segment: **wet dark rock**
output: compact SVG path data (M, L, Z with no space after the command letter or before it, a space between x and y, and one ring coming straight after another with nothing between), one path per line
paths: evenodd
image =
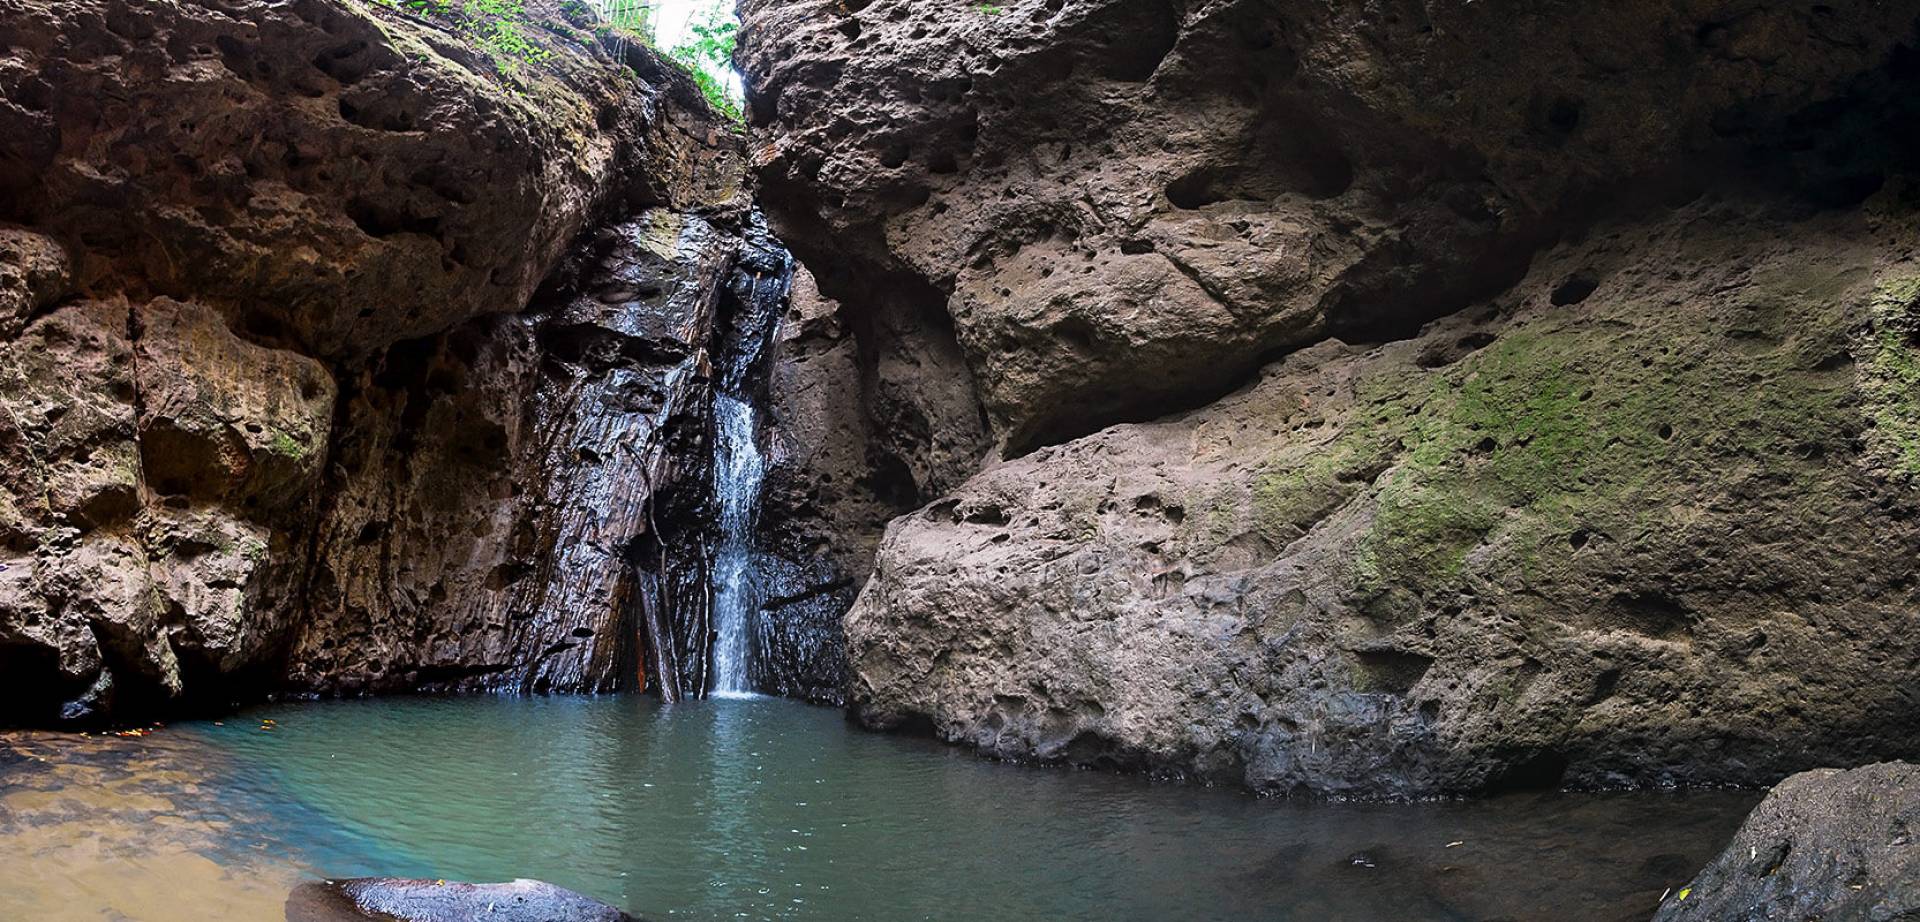
M699 448L708 401L707 342L741 247L742 214L692 214L657 207L599 232L566 279L519 316L477 320L439 337L395 345L348 386L341 417L348 434L337 447L307 595L308 617L293 647L287 678L297 687L330 693L488 689L546 692L593 692L681 685L686 607L704 600L698 543L662 533L690 518L673 504L704 495L706 471Z
M521 878L507 883L478 884L432 880L381 878L362 878L302 884L291 893L286 906L286 922L352 922L356 920L381 920L385 922L562 922L635 922L635 917L606 904L545 882Z
M871 571L878 540L888 521L960 484L987 449L985 428L968 373L943 317L897 289L887 289L892 309L860 314L821 294L813 275L800 269L793 282L789 312L771 358L768 409L770 418L769 461L758 540L764 555L763 625L778 637L772 657L763 659L762 687L825 703L841 703L845 689L843 616Z
M1751 814L1723 853L1688 884L1667 896L1656 922L1800 922L1818 919L1827 922L1890 922L1920 918L1920 765L1883 763L1845 771L1827 769L1800 773L1781 782Z

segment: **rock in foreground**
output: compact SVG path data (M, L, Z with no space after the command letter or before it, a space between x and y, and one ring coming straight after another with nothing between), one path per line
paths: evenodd
M633 917L607 904L545 882L520 878L508 883L481 884L397 878L362 878L311 882L294 889L285 908L288 922L346 922L363 919L396 920L403 922L465 922L476 918L504 922L632 922Z
M1778 785L1749 817L1728 848L1687 887L1670 897L1655 921L1706 920L1757 922L1776 920L1900 920L1920 918L1920 812L1920 766L1884 762L1849 771L1819 770L1794 775Z

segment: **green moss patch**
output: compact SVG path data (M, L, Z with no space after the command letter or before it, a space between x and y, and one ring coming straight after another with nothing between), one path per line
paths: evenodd
M1515 564L1523 580L1565 560L1593 532L1649 548L1669 539L1690 507L1736 511L1738 503L1771 503L1790 509L1838 501L1839 476L1828 459L1846 451L1853 415L1850 376L1809 369L1806 356L1833 349L1832 331L1845 329L1844 276L1757 281L1740 295L1747 303L1692 311L1645 304L1620 313L1635 322L1608 322L1588 313L1523 324L1457 365L1437 373L1432 395L1405 432L1406 452L1379 488L1376 520L1354 564L1358 590L1465 588L1470 554L1486 544ZM1889 428L1912 465L1920 466L1919 364L1909 351L1896 354L1886 377L1908 398ZM1765 348L1733 348L1736 339L1757 327Z
M1859 384L1866 399L1867 415L1872 424L1869 438L1874 454L1885 467L1908 478L1920 477L1920 275L1880 280L1869 302L1869 329L1859 347Z

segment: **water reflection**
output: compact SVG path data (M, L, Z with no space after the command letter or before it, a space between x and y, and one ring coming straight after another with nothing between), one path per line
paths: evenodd
M288 886L301 875L393 874L477 880L541 877L660 919L1209 919L1338 920L1647 919L1663 888L1686 879L1726 841L1755 794L1523 796L1485 802L1390 806L1292 803L1126 777L993 764L931 743L855 732L837 712L767 698L660 705L648 698L352 701L281 707L226 722L175 727L148 739L102 741L37 735L0 739L0 918L273 919Z

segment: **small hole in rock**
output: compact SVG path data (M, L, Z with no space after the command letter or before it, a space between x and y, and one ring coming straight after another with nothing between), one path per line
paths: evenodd
M1550 296L1551 303L1556 306L1566 306L1580 303L1588 298L1598 287L1598 281L1583 274L1576 274L1566 280L1554 290Z

